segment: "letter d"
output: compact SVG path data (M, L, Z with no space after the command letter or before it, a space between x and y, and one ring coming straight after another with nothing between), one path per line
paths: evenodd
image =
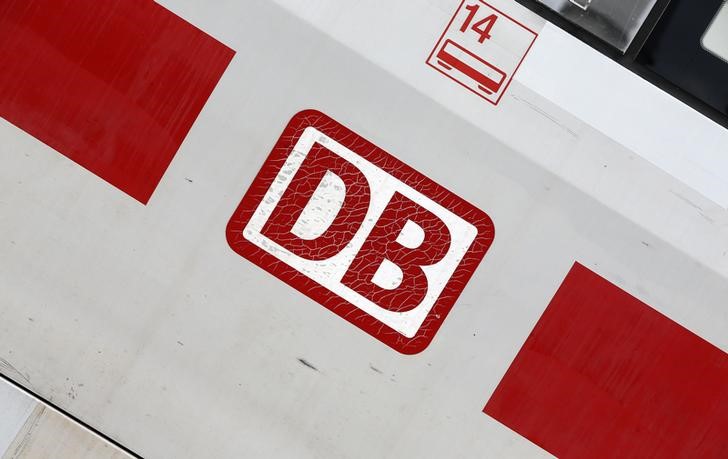
M330 151L320 144L315 143L298 169L261 231L263 235L298 256L308 260L317 261L328 259L339 253L352 239L361 225L368 210L370 201L370 189L366 177L356 166ZM313 212L317 212L319 206L310 206L311 201L328 172L334 174L344 185L344 197L340 207L328 226L313 237L302 237L296 227L306 207L314 207Z

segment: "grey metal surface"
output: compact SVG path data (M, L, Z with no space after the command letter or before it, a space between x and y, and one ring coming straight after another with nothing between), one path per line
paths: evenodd
M728 62L728 2L725 2L709 26L702 38L701 43L704 48L724 61Z
M563 17L585 29L623 52L628 48L652 8L657 0L538 0L542 3L557 12Z
M0 459L33 459L56 458L91 459L130 459L132 456L46 404L32 397L12 384L0 379Z

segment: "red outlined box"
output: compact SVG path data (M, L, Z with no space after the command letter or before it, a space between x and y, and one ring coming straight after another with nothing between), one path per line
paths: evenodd
M481 0L463 0L427 59L426 64L493 104L497 105L510 84L514 75L532 46L538 34L510 16Z
M228 244L236 252L389 346L404 354L415 354L427 347L490 246L494 237L494 226L488 215L326 115L315 110L305 110L295 115L283 132L229 222L227 229Z

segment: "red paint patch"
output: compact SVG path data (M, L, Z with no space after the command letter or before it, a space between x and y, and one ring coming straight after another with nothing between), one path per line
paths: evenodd
M234 54L232 50L154 2L147 0L76 0L68 2L53 0L6 0L0 4L0 62L4 63L0 77L0 115L4 118L143 203L147 202L193 123Z
M575 264L522 348L483 411L558 457L569 458L628 457L632 458L675 457L728 458L728 355L722 351L581 265Z

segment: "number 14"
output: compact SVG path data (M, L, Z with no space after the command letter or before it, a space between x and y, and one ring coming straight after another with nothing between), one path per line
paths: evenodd
M492 14L481 20L476 22L472 25L471 29L480 35L478 41L482 44L486 39L490 39L491 37L490 33L497 19L496 14ZM466 19L460 28L460 32L466 32L480 7L481 6L476 4L466 6L465 9L469 11L469 13Z

